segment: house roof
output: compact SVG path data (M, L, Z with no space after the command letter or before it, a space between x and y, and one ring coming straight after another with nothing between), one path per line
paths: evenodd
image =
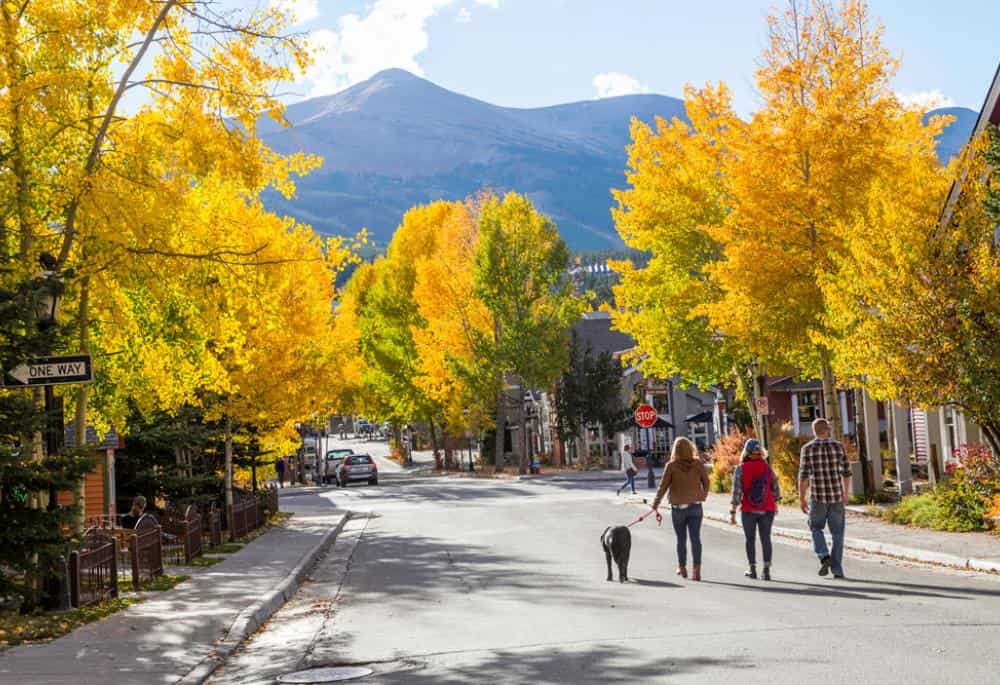
M823 385L821 380L813 379L802 379L798 380L793 377L785 377L769 383L767 387L767 391L790 392L806 391L815 390L821 390Z
M1000 126L1000 63L998 66L975 125L970 135L970 141L977 139L990 124ZM952 184L946 201L942 209L940 225L944 225L950 220L953 206L961 193L962 183L960 179Z
M624 333L611 329L612 320L610 313L602 311L587 313L572 327L572 331L576 334L581 344L585 346L589 343L591 348L595 353L600 354L605 352L615 354L633 348L636 344L632 337Z

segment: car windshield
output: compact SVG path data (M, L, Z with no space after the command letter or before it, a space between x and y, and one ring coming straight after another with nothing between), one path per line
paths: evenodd
M362 464L368 464L373 463L372 458L368 455L353 455L345 460L345 464L355 465Z
M352 450L347 449L343 450L334 450L328 451L326 457L328 460L337 459L342 459L349 455L353 454Z

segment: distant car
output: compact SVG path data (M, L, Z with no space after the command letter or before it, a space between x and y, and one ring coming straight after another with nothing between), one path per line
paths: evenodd
M328 450L325 456L326 462L326 470L325 483L336 483L338 479L338 471L343 462L346 457L354 454L353 449L335 449Z
M353 454L345 457L337 472L337 482L340 487L346 487L351 481L366 481L370 485L378 485L378 471L374 459L368 454Z

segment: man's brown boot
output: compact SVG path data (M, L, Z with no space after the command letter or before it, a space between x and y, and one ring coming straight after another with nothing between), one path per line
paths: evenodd
M701 581L701 565L694 565L693 568L692 579L695 581Z

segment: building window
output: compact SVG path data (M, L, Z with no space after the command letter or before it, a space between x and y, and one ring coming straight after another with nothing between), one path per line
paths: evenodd
M652 405L659 415L670 415L669 394L665 393L661 394L653 394L651 397L651 403Z
M708 423L689 423L689 436L692 442L695 444L699 451L707 451L709 444Z
M822 406L821 391L804 391L797 394L798 400L798 412L800 423L808 423L822 416Z

